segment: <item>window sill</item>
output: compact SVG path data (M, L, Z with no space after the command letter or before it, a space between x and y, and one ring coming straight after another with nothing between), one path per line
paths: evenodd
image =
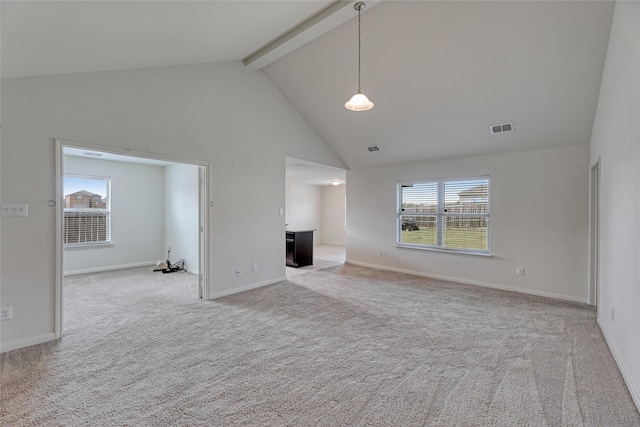
M113 247L113 246L112 242L107 242L103 243L87 243L79 244L65 245L64 248L66 250L79 250L90 249L109 248Z
M478 256L483 257L492 258L492 254L489 252L469 251L465 250L437 248L420 246L408 244L396 243L396 247L402 249L406 249L426 251L441 253L449 254Z

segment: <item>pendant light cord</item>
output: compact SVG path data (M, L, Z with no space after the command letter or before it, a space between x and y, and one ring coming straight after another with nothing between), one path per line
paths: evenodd
M375 105L361 92L361 12L365 6L364 2L360 1L354 4L354 9L358 11L358 42L357 46L358 50L358 59L357 57L358 67L357 71L358 73L358 89L356 94L352 96L350 100L344 104L346 109L353 111L366 111L371 109Z
M361 4L358 8L358 93L361 93L361 58L361 11L364 5L365 4Z

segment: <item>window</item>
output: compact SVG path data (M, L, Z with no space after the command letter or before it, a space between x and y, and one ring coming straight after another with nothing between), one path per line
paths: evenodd
M489 178L462 180L441 180L419 183L398 183L397 246L485 254L489 254L490 204Z
M103 177L93 177L70 175L65 175L63 183L64 199L64 224L63 237L65 246L84 246L110 243L111 239L110 212L110 179Z

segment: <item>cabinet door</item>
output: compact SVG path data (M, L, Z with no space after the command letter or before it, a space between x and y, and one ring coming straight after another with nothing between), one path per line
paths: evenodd
M295 243L294 239L286 239L286 258L287 264L296 262L295 261Z

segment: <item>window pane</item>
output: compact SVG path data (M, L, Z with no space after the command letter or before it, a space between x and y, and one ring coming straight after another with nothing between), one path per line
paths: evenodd
M432 248L485 252L489 252L489 240L490 190L488 178L447 181L441 180L425 183L399 184L398 239L399 244L423 245Z
M443 247L455 249L488 250L487 229L488 217L471 215L489 215L489 180L470 180L468 181L453 181L444 183L444 224Z
M402 204L401 208L403 213L407 214L422 213L432 213L434 214L438 212L438 188L437 183L429 183L425 184L414 184L411 186L402 186Z
M64 244L74 243L109 242L108 229L108 214L96 212L65 212L64 217Z
M435 245L437 244L437 216L402 216L401 220L400 243Z
M64 176L64 227L63 236L65 244L76 244L105 243L110 241L110 205L109 201L110 179L104 178L76 177L78 176Z
M482 203L488 203L488 190L489 192L488 180L473 180L471 181L453 181L444 183L445 199L445 203Z
M64 181L65 209L108 209L109 179L77 177L65 176Z
M458 249L487 250L487 229L488 221L486 217L454 216L445 216L444 221L444 247Z

